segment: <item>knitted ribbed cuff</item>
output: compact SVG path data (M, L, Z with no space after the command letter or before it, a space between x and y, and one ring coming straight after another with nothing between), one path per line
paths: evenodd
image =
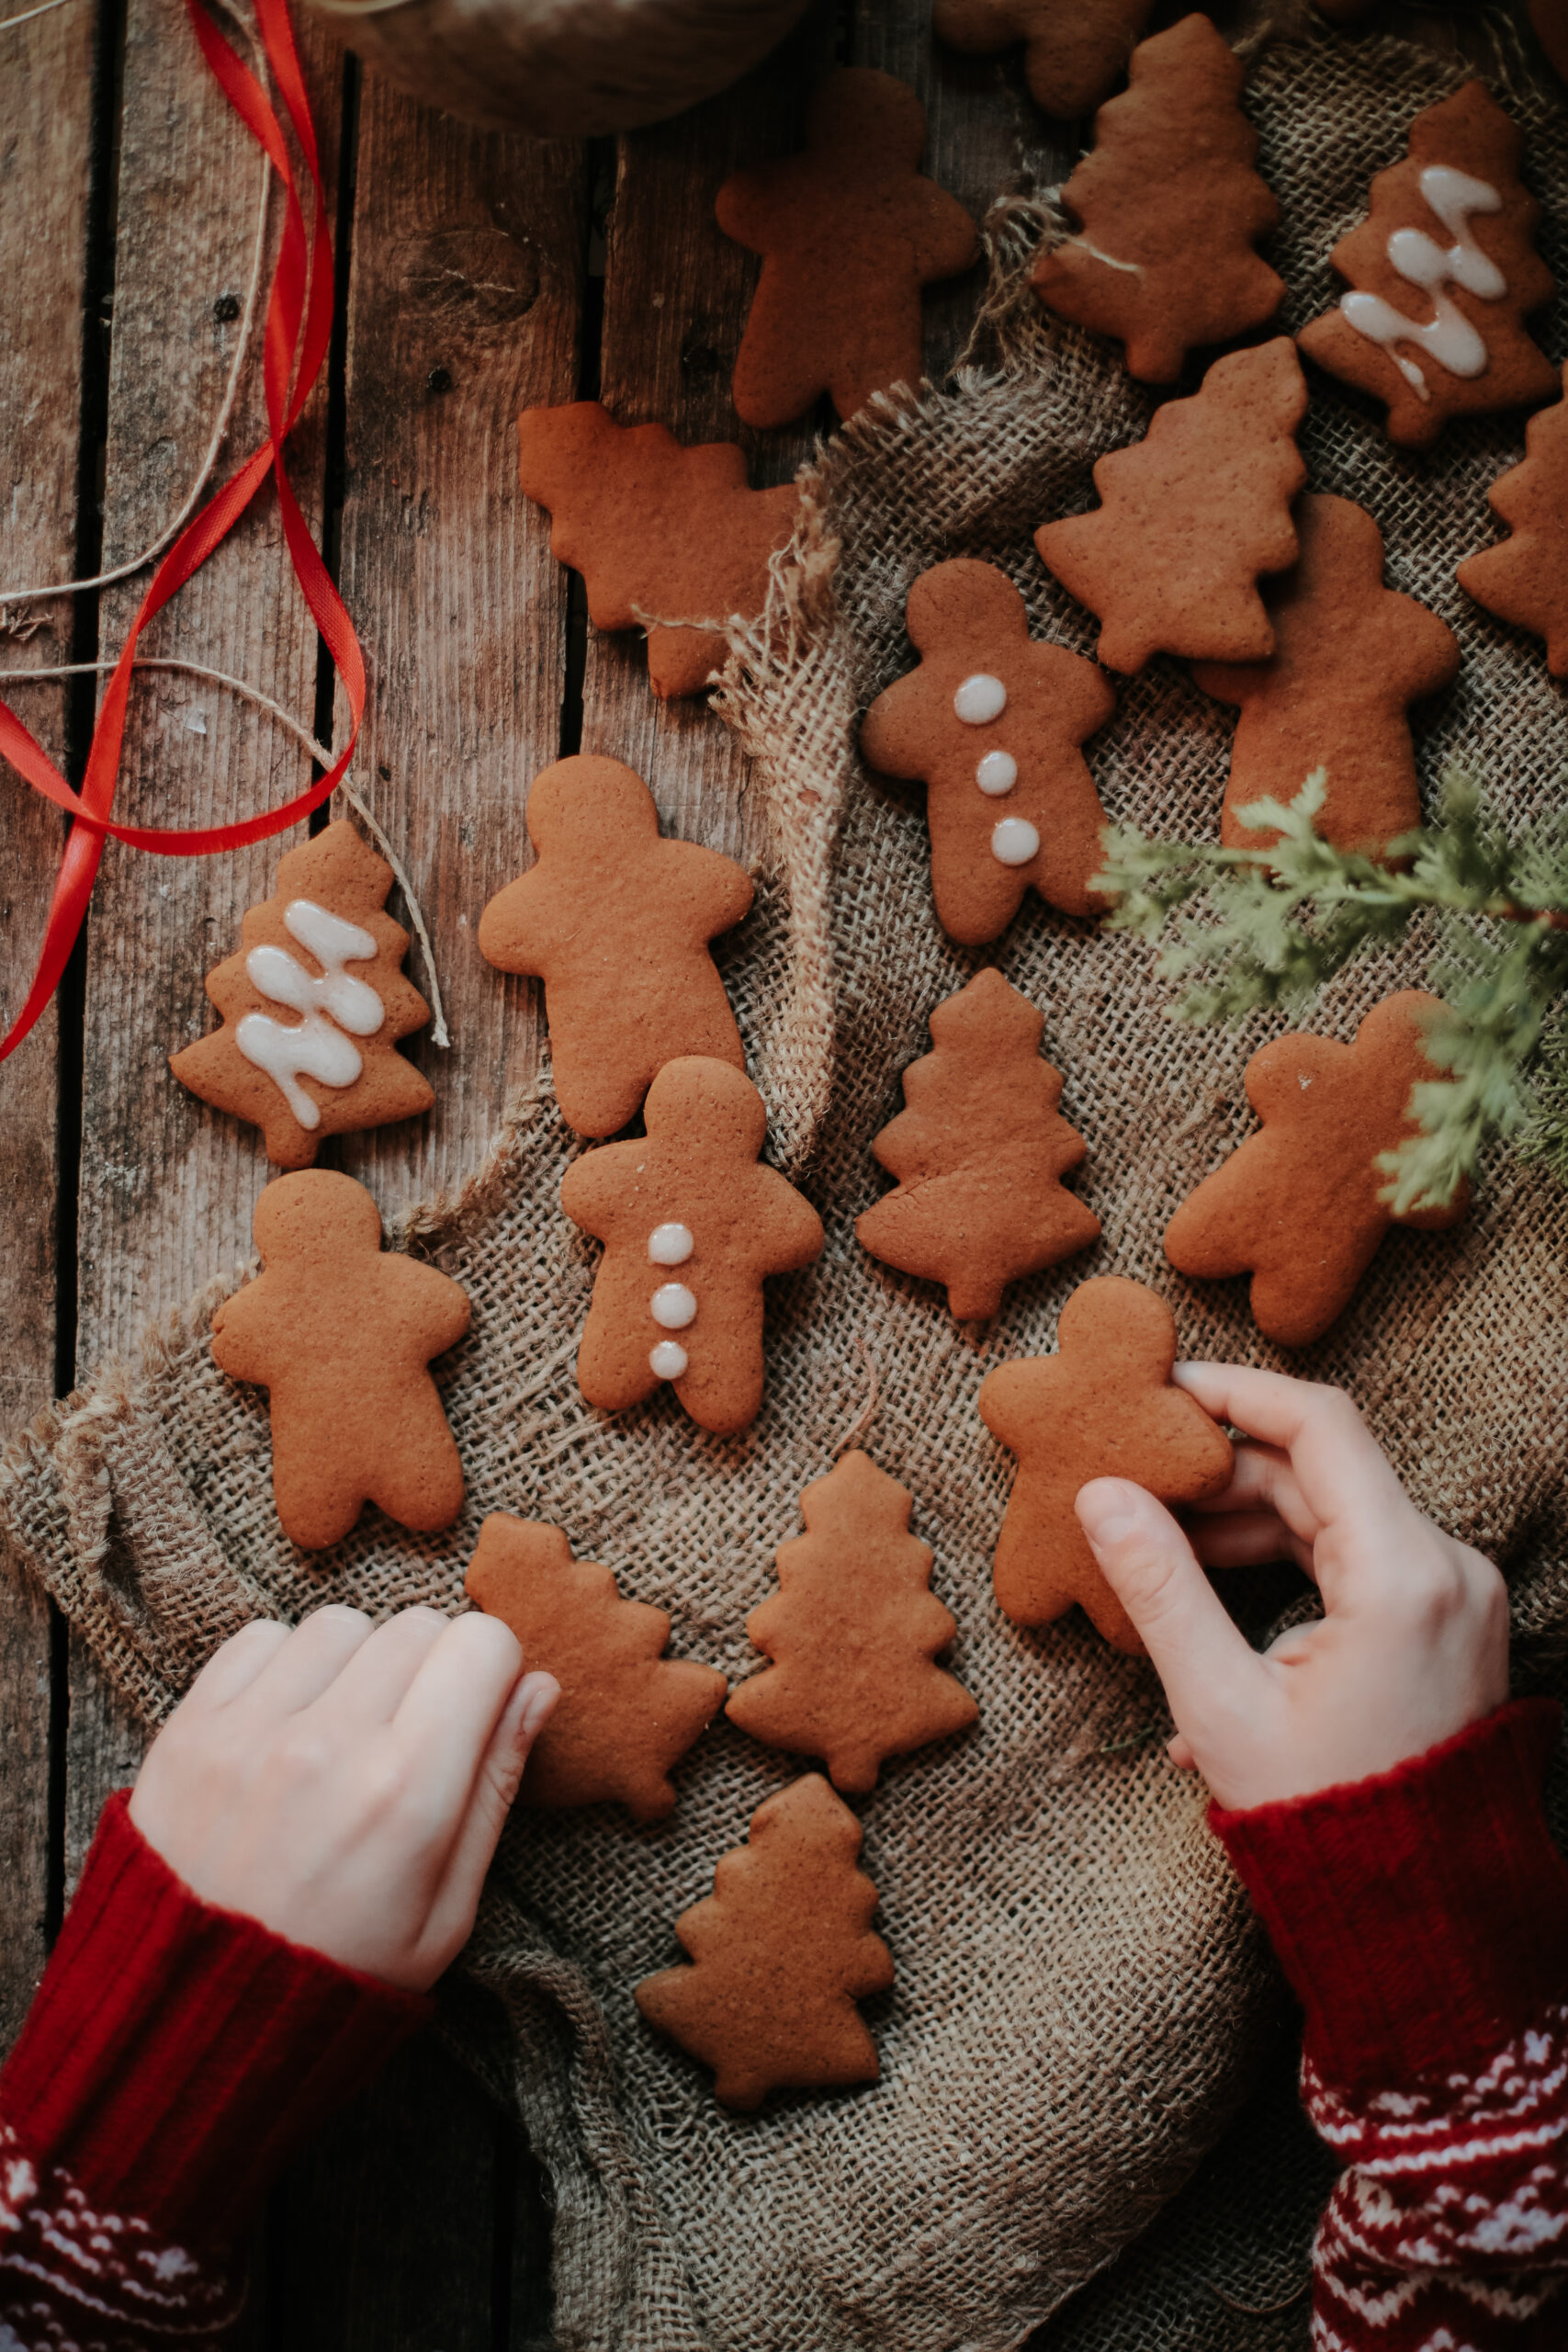
M1515 1702L1425 1754L1378 1776L1292 1801L1210 1815L1305 2008L1304 2047L1325 2082L1347 2092L1407 2086L1436 2071L1478 2068L1568 1991L1568 1867L1552 1841L1542 1806L1542 1783L1560 1721L1555 1701Z
M242 2231L276 2171L337 2106L371 2077L392 2049L434 2012L433 2001L389 1986L288 1943L255 1921L201 1902L148 1844L130 1819L128 1791L107 1801L81 1882L17 2045L0 2077L0 2113L32 2155L66 2170L102 2210L127 2207L178 2245L222 2250Z

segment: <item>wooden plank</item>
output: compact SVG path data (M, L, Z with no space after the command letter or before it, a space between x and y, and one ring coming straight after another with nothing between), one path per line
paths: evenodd
M74 7L0 33L0 163L14 207L0 305L0 476L10 487L0 527L0 586L64 582L74 576L95 34L93 12ZM56 1376L59 1027L54 1006L0 1074L0 1195L8 1204L0 1269L0 1437L8 1437L53 1396ZM51 1633L48 1603L7 1565L0 1573L0 1730L6 1759L0 1783L0 2049L10 2048L44 1962L49 1885ZM7 770L0 795L0 871L4 877L0 1025L7 1025L25 998L44 928L63 833L61 818ZM73 609L69 598L0 607L0 668L45 667L72 660ZM66 758L67 687L45 683L0 690L58 763Z

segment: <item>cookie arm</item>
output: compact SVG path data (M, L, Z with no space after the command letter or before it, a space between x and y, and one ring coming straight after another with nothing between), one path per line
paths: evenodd
M761 1272L773 1274L799 1270L818 1259L825 1245L825 1230L816 1210L777 1170L760 1165L756 1170L756 1250Z
M212 1351L215 1362L229 1377L268 1386L274 1375L276 1310L265 1273L220 1304L212 1317Z
M978 233L974 220L958 200L935 182L921 177L914 183L909 200L909 224L918 273L922 281L939 280L958 275L971 266L979 254Z
M930 763L933 716L931 682L919 666L881 692L865 714L860 729L860 752L864 762L878 774L908 780L923 779Z
M749 912L755 894L751 878L739 864L719 852L697 843L672 841L660 843L662 872L672 888L689 885L696 940L703 944L734 927Z
M385 1254L380 1266L389 1295L389 1308L417 1326L417 1348L426 1361L446 1352L466 1334L471 1318L470 1300L460 1285L434 1266L399 1255Z
M787 232L780 216L780 166L737 172L719 187L715 205L716 220L723 233L754 252L764 254L784 241Z
M480 916L477 934L480 953L493 967L508 973L547 978L549 965L559 949L560 925L554 908L550 875L545 865L537 865L505 886L488 901Z

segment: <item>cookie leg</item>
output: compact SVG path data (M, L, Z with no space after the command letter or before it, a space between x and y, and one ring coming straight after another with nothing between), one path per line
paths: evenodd
M395 1522L414 1532L435 1532L450 1526L461 1511L464 1496L464 1476L457 1448L437 1400L416 1433L401 1428L396 1444L389 1447L370 1488L369 1498Z

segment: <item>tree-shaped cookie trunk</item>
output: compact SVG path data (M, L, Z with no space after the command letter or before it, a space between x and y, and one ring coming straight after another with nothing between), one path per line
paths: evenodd
M707 944L743 919L752 903L752 883L739 865L705 846L661 838L655 804L643 779L615 759L580 755L557 763L534 780L525 818L538 862L488 902L478 928L479 951L497 968L543 978L554 1081L562 1117L578 1134L613 1135L634 1116L659 1068L677 1055L703 1055L744 1067L742 1042Z
M1388 437L1404 447L1429 449L1450 417L1534 405L1551 395L1557 374L1522 323L1552 295L1553 277L1532 243L1540 209L1517 177L1523 134L1478 81L1415 117L1406 158L1373 177L1368 218L1335 245L1330 259L1352 289L1299 335L1302 349L1328 372L1386 403Z
M1170 1262L1186 1275L1213 1279L1252 1273L1251 1309L1258 1329L1282 1347L1303 1347L1323 1336L1348 1305L1390 1226L1396 1221L1427 1232L1447 1229L1465 1215L1469 1194L1462 1185L1447 1206L1396 1214L1386 1197L1393 1180L1380 1161L1418 1131L1410 1109L1413 1087L1440 1076L1427 1058L1422 1041L1441 1002L1422 991L1405 989L1381 1001L1362 1020L1353 1044L1298 1033L1278 1039L1252 1057L1246 1072L1246 1092L1262 1125L1179 1209L1167 1229L1164 1245Z
M1198 1502L1222 1492L1231 1480L1234 1453L1223 1431L1189 1395L1169 1384L1177 1351L1176 1325L1166 1301L1137 1282L1108 1275L1084 1283L1067 1300L1059 1317L1057 1355L1005 1363L987 1375L979 1391L978 1412L992 1434L1018 1455L1018 1469L994 1558L994 1590L1002 1611L1022 1626L1046 1626L1078 1603L1108 1643L1133 1654L1145 1647L1124 1608L1101 1574L1076 1514L1074 1500L1084 1485L1102 1476L1131 1479L1168 1505Z
M790 424L828 392L841 418L854 413L876 391L922 379L921 287L968 269L980 251L975 224L956 199L918 171L925 141L925 112L911 87L873 68L840 68L816 90L807 114L805 153L735 174L720 188L715 211L722 232L764 258L735 368L732 399L743 422L762 429Z
M1567 397L1532 416L1526 428L1526 458L1498 478L1487 495L1495 514L1509 529L1511 537L1464 560L1456 576L1464 592L1495 616L1546 640L1548 671L1555 678L1568 677L1568 401ZM1564 369L1563 387L1568 396L1568 368Z
M1273 630L1258 587L1258 576L1288 569L1298 552L1291 505L1306 475L1293 435L1306 408L1306 389L1292 345L1283 337L1215 361L1193 396L1158 408L1144 440L1102 457L1092 469L1100 507L1041 527L1034 543L1048 570L1102 621L1098 658L1112 670L1135 673L1156 650L1204 661L1263 661L1273 651Z
M321 1549L348 1535L367 1501L410 1530L427 1532L449 1527L461 1510L465 1485L458 1454L428 1364L461 1340L469 1323L469 1301L460 1286L435 1268L381 1248L380 1217L370 1193L344 1174L313 1169L278 1178L262 1192L253 1229L265 1271L218 1306L212 1317L212 1356L224 1374L269 1390L275 1501L285 1533L302 1549Z
M825 1238L819 1217L781 1173L758 1162L767 1126L762 1098L743 1073L714 1059L692 1057L667 1061L647 1094L644 1137L604 1146L574 1161L562 1182L561 1204L567 1216L605 1244L578 1356L578 1382L587 1402L608 1411L634 1406L669 1382L691 1419L715 1434L730 1435L748 1426L760 1409L763 1385L763 1281L767 1276L804 1268L820 1254Z
M660 699L702 693L727 659L728 622L756 618L766 601L770 556L789 540L799 496L793 485L753 491L748 487L745 454L738 444L716 443L683 448L661 424L620 427L597 401L526 410L519 419L521 488L552 515L552 555L583 575L592 625L608 632L647 628L649 685Z
M901 1271L946 1284L950 1312L960 1320L983 1319L998 1312L1006 1285L1090 1246L1100 1235L1100 1220L1059 1180L1087 1157L1085 1141L1058 1112L1063 1075L1039 1056L1043 1015L992 968L933 1010L930 1024L934 1051L909 1066L903 1081L907 1107L874 1139L873 1151L898 1185L856 1220L856 1236L873 1257Z
M207 994L223 1020L221 1028L171 1057L172 1072L198 1098L262 1129L269 1159L287 1170L310 1167L325 1137L422 1114L434 1101L429 1081L397 1051L398 1041L427 1023L430 1007L400 971L410 937L383 910L395 876L345 820L288 852L279 863L274 897L243 916L241 950L208 975Z
M821 1776L810 1773L767 1800L752 1816L748 1844L724 1856L716 1868L713 1894L681 1914L674 1931L693 1964L673 1966L644 1980L635 1988L637 2004L649 2023L714 2071L716 2097L733 2110L753 2110L773 2089L834 2089L879 2079L876 2047L855 2004L893 1984L892 1955L870 1925L877 1905L876 1888L856 1866L862 1842L860 1824Z
M740 1729L769 1746L821 1758L839 1790L861 1795L874 1788L882 1763L966 1728L977 1718L976 1703L956 1679L933 1662L953 1638L956 1620L930 1589L933 1552L908 1532L911 1495L859 1451L851 1451L829 1475L806 1487L800 1500L807 1533L779 1547L775 1556L781 1589L747 1617L749 1638L774 1663L736 1688L726 1712Z
M916 668L880 694L865 716L860 738L863 755L878 772L926 784L934 903L948 935L968 945L987 943L1002 934L1031 888L1063 912L1084 917L1100 907L1089 886L1101 863L1105 815L1079 746L1114 713L1114 694L1097 666L1060 646L1031 639L1024 598L1003 571L980 560L957 558L919 575L907 595L906 627L920 658Z
M940 40L964 53L986 55L1023 41L1025 76L1035 102L1057 119L1070 121L1091 112L1116 85L1151 12L1152 0L935 0L931 27Z
M553 1674L562 1695L530 1753L520 1792L522 1803L549 1810L616 1801L643 1824L665 1818L677 1803L670 1773L724 1705L726 1676L699 1663L664 1657L671 1623L666 1611L619 1596L613 1571L596 1562L576 1560L561 1528L494 1512L484 1520L465 1588L482 1611L503 1619L519 1639L527 1667Z
M1256 241L1277 224L1278 203L1254 167L1258 141L1239 106L1245 66L1205 16L1193 15L1141 44L1132 55L1130 88L1102 107L1095 120L1095 149L1078 164L1062 190L1062 201L1079 230L1043 255L1032 280L1043 303L1060 316L1124 344L1127 371L1141 381L1175 382L1190 350L1227 341L1271 319L1284 296L1284 281L1256 251Z
M1374 519L1363 507L1338 496L1307 493L1296 504L1299 561L1268 596L1277 645L1266 663L1196 665L1193 679L1203 691L1240 708L1222 816L1222 842L1230 847L1270 847L1279 832L1246 824L1238 812L1266 797L1287 806L1314 770L1326 771L1326 798L1316 820L1319 832L1337 848L1382 856L1393 840L1420 825L1421 808L1408 706L1450 684L1460 669L1459 641L1444 622L1413 598L1383 587L1383 540Z

